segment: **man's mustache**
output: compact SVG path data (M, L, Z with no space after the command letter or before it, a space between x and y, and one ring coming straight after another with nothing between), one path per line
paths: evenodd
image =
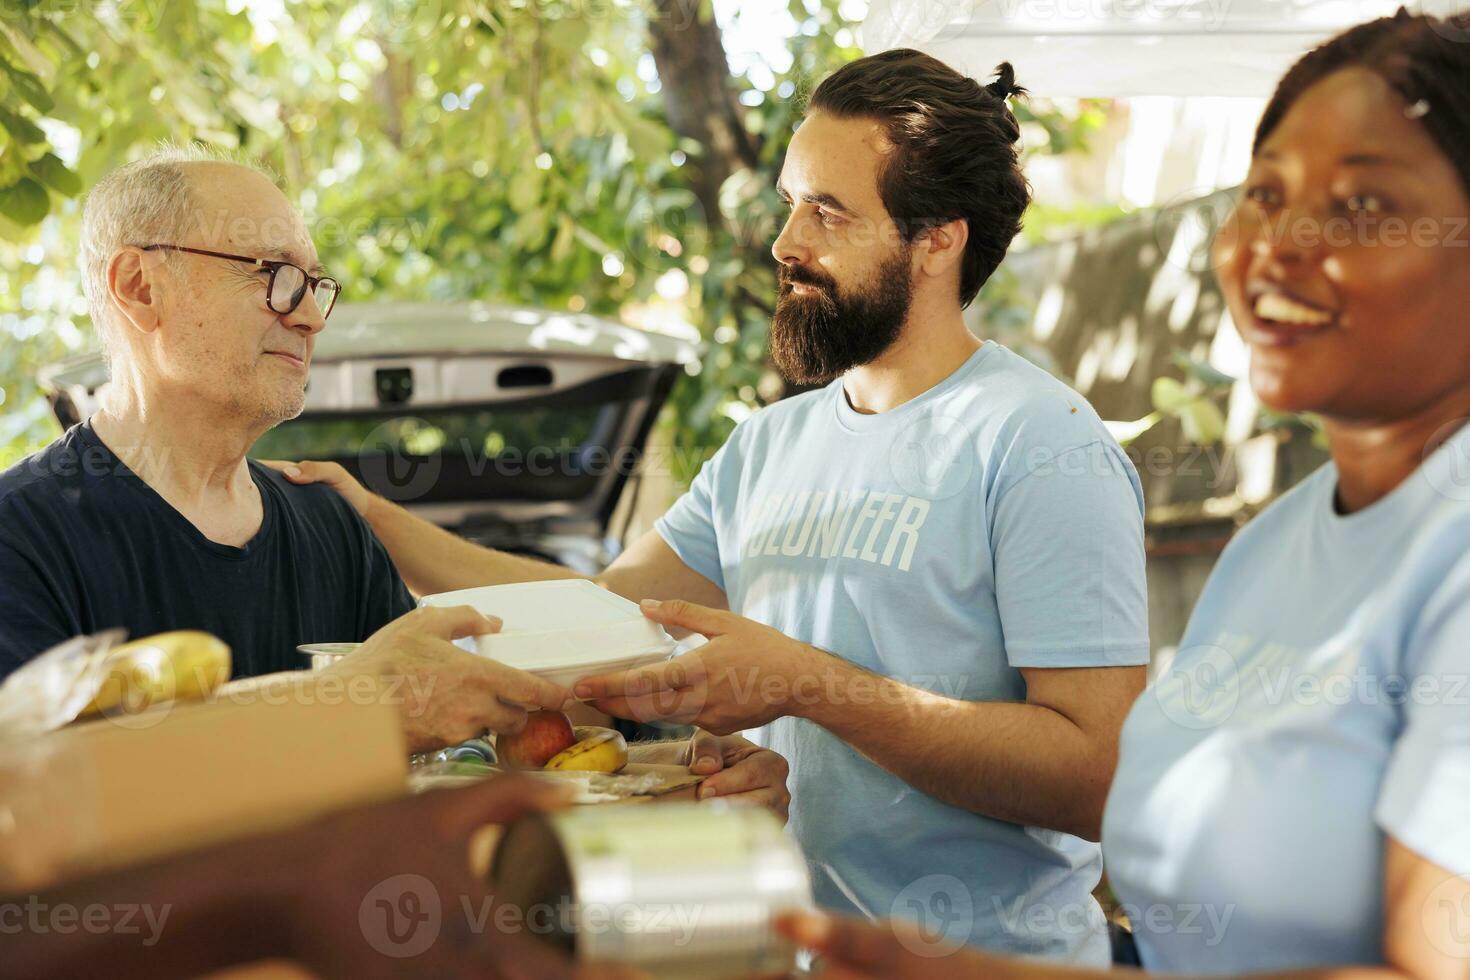
M778 282L783 292L788 291L792 285L799 284L816 288L829 292L835 292L836 286L835 280L812 271L786 265L782 265L778 272Z

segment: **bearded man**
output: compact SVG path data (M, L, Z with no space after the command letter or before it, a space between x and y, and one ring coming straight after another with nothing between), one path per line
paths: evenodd
M893 51L852 62L821 83L788 150L778 186L792 213L773 247L781 285L770 338L774 363L792 382L825 387L770 405L741 424L669 512L598 579L606 588L644 602L645 614L663 625L709 636L710 642L659 667L583 680L574 690L615 715L685 721L718 733L754 729L791 763L791 828L805 851L820 905L852 913L919 919L934 955L968 944L1101 965L1109 961L1105 925L1091 893L1101 874L1097 839L1123 718L1142 687L1148 654L1141 487L1129 462L1085 400L1050 375L968 328L961 313L1006 255L1030 196L1018 162L1019 126L1006 101L1019 93L1007 64L987 87L916 51ZM557 567L478 548L427 526L327 466L300 464L293 479L331 483L365 515L412 587L428 591L573 574Z

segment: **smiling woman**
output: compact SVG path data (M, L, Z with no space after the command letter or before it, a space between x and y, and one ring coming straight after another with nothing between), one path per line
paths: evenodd
M1244 529L1224 553L1195 609L1174 666L1136 707L1126 726L1103 838L1116 892L1131 907L1230 907L1235 917L1217 946L1202 949L1200 936L1136 923L1143 964L1155 970L1248 972L1335 963L1386 963L1401 976L1463 975L1470 873L1470 716L1462 682L1470 673L1470 497L1464 462L1470 455L1470 250L1470 44L1470 15L1440 21L1401 13L1354 28L1305 57L1285 77L1258 127L1252 167L1235 211L1216 244L1218 276L1235 321L1251 350L1251 383L1263 402L1281 411L1313 411L1323 418L1334 460ZM1459 914L1428 916L1439 900Z
M1242 334L1253 349L1251 381L1264 402L1281 411L1309 411L1353 422L1436 413L1434 402L1462 400L1470 363L1470 335L1461 318L1470 304L1470 278L1464 270L1470 250L1470 136L1464 131L1470 114L1470 84L1462 48L1422 20L1403 16L1359 27L1301 61L1287 76L1263 116L1241 205L1216 245L1220 279Z

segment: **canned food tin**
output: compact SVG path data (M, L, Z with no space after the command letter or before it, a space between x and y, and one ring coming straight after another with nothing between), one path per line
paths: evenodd
M334 642L330 643L315 643L298 645L297 650L310 658L312 670L320 670L332 666L342 657L354 651L363 644L357 642Z
M617 962L635 967L659 978L691 977L714 978L784 975L796 968L796 949L773 931L773 918L781 912L812 907L810 885L804 858L775 815L761 808L715 802L580 808L526 817L509 827L500 841L490 868L497 897L522 917L522 929L584 961Z

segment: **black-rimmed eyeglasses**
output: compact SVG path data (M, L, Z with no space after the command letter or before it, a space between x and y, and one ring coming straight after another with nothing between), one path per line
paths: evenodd
M142 247L144 251L167 250L195 254L246 263L269 271L267 286L267 305L274 312L285 315L296 310L309 288L324 320L329 315L341 290L341 285L336 279L324 276L313 276L298 266L288 261L263 259L171 244L154 244Z

